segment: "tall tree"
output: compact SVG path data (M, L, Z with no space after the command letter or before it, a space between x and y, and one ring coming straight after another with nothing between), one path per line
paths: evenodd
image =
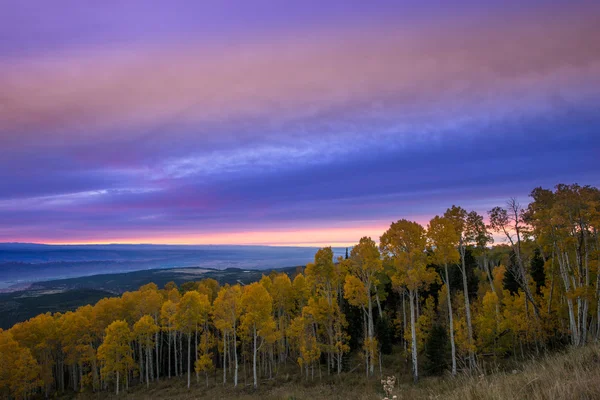
M172 359L171 354L172 344L174 340L174 332L176 323L177 305L172 300L167 300L163 305L161 309L161 329L168 332L167 344L168 350L167 356L168 372L168 377L171 378L171 368L172 364L171 359Z
M420 288L425 287L437 280L437 275L433 269L427 268L426 246L427 242L425 229L417 223L403 219L391 224L390 228L380 237L380 248L383 255L389 260L393 267L391 274L392 281L395 286L405 288L409 294L412 350L411 350L414 382L418 382L418 356L416 328L416 310L418 299L417 293Z
M295 306L295 300L292 286L292 282L286 272L273 275L270 293L273 299L274 312L275 316L279 339L278 344L279 362L285 362L287 358L289 344L288 341L288 329Z
M215 327L221 331L224 339L223 372L223 384L226 384L226 372L227 352L229 347L233 348L234 376L234 386L238 385L238 368L237 339L238 323L242 310L242 291L239 285L221 288L214 303L214 321ZM228 341L230 337L232 341L230 347Z
M366 317L366 331L367 335L364 339L364 345L369 374L373 375L377 349L377 342L374 335L373 306L372 301L375 289L378 283L377 275L383 270L382 263L379 250L375 242L369 237L363 237L356 246L352 248L348 264L350 272L346 277L344 288L346 298L352 305L361 307Z
M270 337L274 329L274 322L272 316L272 299L265 287L258 282L256 282L244 287L241 301L243 310L241 318L242 329L249 334L252 340L253 358L253 376L254 388L258 387L257 364L257 358L258 352L265 343L268 337ZM257 342L261 340L260 344Z
M91 365L92 373L95 373L95 351L93 347L93 339L91 333L91 321L86 316L86 308L81 308L74 312L68 312L60 317L59 328L62 348L65 355L65 361L69 367L71 373L73 385L73 390L83 391L84 379L84 372L87 365ZM90 312L92 306L87 306Z
M40 378L41 371L40 367L28 348L20 346L18 342L13 338L11 332L0 329L0 393L5 398L21 398L26 399L38 388L42 386L43 382Z
M178 307L176 317L176 328L187 336L187 387L190 388L191 376L191 344L193 333L196 332L198 326L204 322L203 316L207 314L210 307L210 303L207 295L192 290L185 293L178 304Z
M456 264L460 257L457 249L459 242L459 235L451 219L446 217L435 216L429 223L427 233L430 244L433 249L432 253L432 261L436 264L444 266L444 282L446 286L446 291L448 307L449 323L449 332L451 348L452 366L452 375L456 375L457 369L456 354L456 350L454 334L453 309L452 308L450 280L448 270L449 264ZM440 338L439 334L436 338Z
M111 380L114 375L116 395L119 395L120 379L123 375L127 381L129 372L134 364L130 342L132 334L126 321L118 320L113 322L106 328L106 332L104 340L102 344L98 349L98 358L102 363L101 374L105 380Z
M510 243L515 255L518 269L516 274L517 282L525 294L527 299L533 307L536 316L540 317L540 312L529 285L529 277L526 271L523 259L522 244L522 237L525 229L524 212L519 203L514 199L510 199L507 203L507 208L496 207L488 212L491 229L497 232L503 233Z
M145 367L144 369L147 388L149 385L150 377L150 373L153 364L152 357L155 335L159 328L155 323L153 318L149 315L145 315L136 322L133 327L133 338L138 341L142 347L145 353Z
M458 236L458 248L460 256L460 262L459 267L462 276L465 308L465 315L467 327L469 355L469 365L471 369L475 366L475 359L472 318L471 313L470 299L467 274L467 270L465 258L466 254L466 249L469 241L467 221L468 213L462 208L454 205L448 209L443 216L451 220Z
M328 374L337 360L338 372L341 368L342 358L343 352L338 350L345 348L343 341L344 334L341 329L346 322L344 317L341 312L338 300L339 290L343 284L344 280L344 275L341 268L336 268L333 259L333 251L331 247L326 247L318 250L315 255L314 263L309 263L305 269L306 278L313 296L312 311L320 328L320 330L326 341L322 347L327 353L327 366Z

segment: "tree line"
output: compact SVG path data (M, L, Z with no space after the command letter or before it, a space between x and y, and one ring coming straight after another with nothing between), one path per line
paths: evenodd
M317 250L313 262L291 274L272 272L256 283L221 286L212 278L177 286L172 282L159 289L153 282L119 297L106 298L72 312L42 314L0 333L0 395L10 398L29 398L36 394L48 396L56 392L114 390L117 394L133 385L146 385L162 379L185 377L188 386L209 383L209 374L223 385L259 385L260 379L275 377L282 368L294 365L302 379L313 379L354 369L349 360L358 359L367 378L382 370L382 354L395 354L409 360L416 383L423 368L430 374L480 371L482 364L510 356L520 357L567 345L580 346L600 339L600 192L596 187L560 184L551 190L536 187L526 208L511 198L504 207L495 207L484 216L453 206L424 225L404 219L394 222L377 240L364 236L344 257L335 258L330 246ZM505 239L493 246L494 236Z

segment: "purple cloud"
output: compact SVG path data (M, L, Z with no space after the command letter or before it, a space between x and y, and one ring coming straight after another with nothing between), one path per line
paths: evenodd
M510 196L525 198L534 185L551 186L560 181L599 184L597 161L600 151L600 47L593 39L600 34L596 21L600 11L592 2L543 4L464 2L447 11L434 2L383 2L377 7L366 7L363 2L295 3L282 8L280 3L265 1L233 8L222 2L143 5L133 2L84 7L78 2L65 2L51 9L11 1L0 20L0 51L0 183L0 240L70 241L161 240L171 236L190 238L229 234L244 242L272 242L274 237L250 233L301 230L308 236L334 228L352 232L331 239L353 241L361 226L370 232L401 216L426 220L455 202L482 212ZM298 233L284 240L304 241Z

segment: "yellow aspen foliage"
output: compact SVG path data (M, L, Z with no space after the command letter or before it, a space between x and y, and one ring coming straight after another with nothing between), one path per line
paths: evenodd
M455 339L458 352L461 355L467 355L476 350L476 343L470 343L468 331L468 326L465 312L465 308L457 308L455 315ZM457 292L453 299L453 303L458 304L464 303L464 296L463 292Z
M380 253L374 241L368 237L362 237L359 242L352 250L349 258L346 262L347 268L349 273L346 277L344 287L344 294L349 303L362 309L364 314L365 328L364 346L366 357L367 369L371 375L374 373L374 368L378 351L378 343L374 336L373 307L373 297L376 287L379 282L378 275L383 269Z
M210 309L210 304L208 296L205 294L201 294L196 291L188 291L183 296L179 303L177 305L177 312L175 316L176 327L180 331L189 335L196 330L197 326L202 325Z
M269 320L273 317L271 316L273 304L272 298L264 286L257 282L244 286L241 300L243 309L242 322L244 329L249 331L256 327L258 331L269 322Z
M310 315L300 315L293 319L290 328L290 337L294 346L298 350L299 356L297 361L301 369L304 368L306 372L306 376L308 376L308 367L320 359L321 351L317 341L317 336L315 324Z
M478 308L474 322L477 334L477 345L480 352L489 353L493 353L495 356L502 355L506 349L503 344L501 333L501 327L503 326L504 315L500 308L500 301L496 293L488 290L485 294Z
M216 328L222 332L224 340L223 345L223 352L224 360L227 360L226 356L229 348L226 344L227 340L232 340L233 353L234 385L237 385L238 362L237 351L238 323L242 310L242 291L240 285L230 286L227 285L220 290L214 302L213 313L213 322ZM226 371L227 367L225 363L224 368L224 376L223 380L225 384L227 378Z
M257 366L257 354L261 347L268 341L274 340L274 322L272 316L272 299L270 295L263 285L258 282L256 282L244 287L242 298L242 305L243 313L241 317L241 328L252 341L253 355L253 375L254 387L258 387ZM258 343L260 338L260 344Z
M347 275L345 281L344 288L344 292L345 298L348 302L350 304L357 307L363 307L367 304L368 300L368 294L365 287L359 278L353 275Z
M94 340L92 336L91 322L92 306L87 306L74 312L68 312L60 317L58 322L62 348L65 354L65 363L73 368L77 366L79 370L79 390L83 392L84 376L84 370L95 373L95 359L96 355L93 346Z
M211 304L213 303L217 296L219 291L219 285L218 281L212 278L207 278L199 281L196 289L199 293L206 294Z
M314 263L307 264L305 271L307 282L312 292L316 292L325 296L330 300L334 290L335 270L333 259L333 251L331 247L327 247L318 250L315 255L314 259Z
M210 303L207 294L201 294L194 290L192 290L185 293L180 301L177 305L177 312L175 316L175 320L176 326L179 331L187 336L187 386L189 389L191 382L191 348L192 336L197 330L198 326L203 325L210 311Z
M503 281L505 277L506 272L506 268L504 265L500 265L494 269L493 272L493 283L500 301L501 301L504 294L503 285Z
M525 294L519 290L517 294L511 295L508 291L504 291L502 302L504 318L501 324L501 329L510 331L515 341L514 345L521 345L529 343L533 343L543 336L543 332L540 319L534 317L533 311L531 306L528 307L528 303Z
M416 303L418 299L418 292L420 288L427 287L432 283L438 281L438 275L434 269L427 267L426 258L426 252L427 239L424 228L418 223L403 219L391 224L390 228L381 236L380 241L381 253L392 266L390 272L392 283L398 290L406 289L409 294L411 337L412 347L411 351L414 382L418 382L418 366L416 320Z
M177 306L172 300L168 300L163 303L161 308L160 319L162 329L170 333L175 327L176 322L175 317L177 313Z
M221 288L214 303L213 312L213 320L216 328L224 332L230 332L236 327L242 311L242 306L241 302L242 294L241 286L237 285L235 286L229 286Z
M93 334L98 340L102 341L104 337L107 328L114 320L125 319L123 302L122 298L113 297L111 298L106 298L102 299L93 306L93 319L92 317Z
M17 399L23 399L27 398L38 388L42 386L43 382L40 377L41 370L37 362L28 348L22 347L13 338L11 332L0 330L0 393L5 398L13 397Z
M140 286L138 290L139 292L152 291L158 291L158 287L155 283L151 282L150 283Z
M45 314L41 314L27 321L17 324L10 329L13 338L18 342L19 346L29 349L32 355L37 362L40 368L40 377L44 383L46 390L50 389L53 383L53 365L56 361L61 341L60 325L59 320L61 316L59 315L52 316L49 312Z
M430 334L432 328L434 324L436 317L436 310L434 297L430 296L426 299L424 307L421 308L421 312L417 321L417 326L416 326L418 342L418 351L423 351L426 341ZM410 335L405 335L405 339L410 340Z
M118 395L122 379L127 379L129 371L134 367L134 363L132 351L130 344L132 338L132 334L126 321L118 320L111 323L106 329L105 337L97 352L98 358L102 362L101 372L103 379L115 383L115 390Z
M298 274L294 279L292 284L293 294L295 305L295 311L299 311L307 304L310 293L310 288L303 274Z
M134 322L138 320L145 315L151 315L157 322L163 302L164 302L163 297L156 288L156 285L150 286L146 285L145 290L141 290L136 293L138 297L137 302L133 308L134 312L133 316L134 318Z
M194 369L196 373L204 372L205 374L207 386L208 386L208 372L214 370L213 357L213 353L209 350L215 346L216 342L214 335L209 331L205 329L202 333L199 348L199 352L198 357L194 365Z
M181 294L177 288L173 288L165 291L165 300L169 300L173 303L178 303L181 298Z
M140 344L146 354L145 361L146 364L144 370L146 374L146 381L149 385L149 371L152 367L152 362L151 360L152 352L155 342L155 334L158 332L159 328L155 323L153 318L149 315L145 315L136 322L133 327L133 338Z
M272 287L272 281L270 276L266 275L263 274L259 282L271 295Z
M274 307L279 313L288 315L294 311L294 295L292 286L292 282L287 274L281 272L274 277L270 293L273 298Z
M273 300L274 311L278 339L275 346L276 350L279 354L281 359L285 360L287 356L288 340L288 330L291 318L295 308L295 300L292 286L292 282L287 274L282 273L272 275L271 293Z

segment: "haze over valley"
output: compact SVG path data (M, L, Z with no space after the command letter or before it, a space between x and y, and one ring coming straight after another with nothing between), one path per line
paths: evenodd
M0 291L10 291L27 289L31 283L35 282L101 274L127 272L141 270L183 267L195 267L217 269L235 268L264 270L270 268L278 268L305 265L311 261L317 248L305 247L238 246L230 245L198 245L194 246L156 245L47 245L16 243L0 243ZM336 257L344 254L345 249L336 247Z

